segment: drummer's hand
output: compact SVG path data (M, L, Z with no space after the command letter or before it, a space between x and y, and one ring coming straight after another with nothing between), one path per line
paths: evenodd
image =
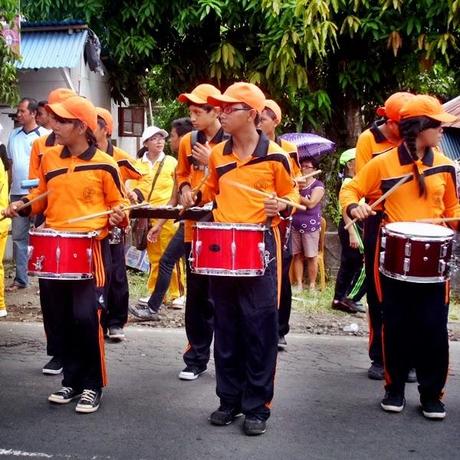
M359 243L354 226L353 226L349 228L349 243L350 247L354 249L358 248Z
M2 216L7 217L17 217L19 216L18 211L22 207L24 206L24 202L21 200L10 203L8 207L1 212Z
M351 210L350 213L353 218L357 218L358 220L362 220L372 215L375 215L376 213L367 203L363 203L365 204L359 205Z
M297 185L300 190L306 187L306 181L307 181L303 176L299 176L294 179Z
M135 192L131 191L129 191L128 193L127 191L127 196L131 203L136 204L134 203L138 203L138 196Z
M196 199L196 197L189 186L185 186L181 189L181 193L179 194L180 200L180 204L185 208L193 207L195 203Z
M264 207L265 213L267 217L272 217L276 216L280 212L285 210L287 206L285 203L280 202L274 198L267 198L264 203Z
M113 213L109 216L109 224L112 226L119 226L126 219L126 215L121 206L117 206L112 209Z
M192 156L202 164L202 165L207 166L208 164L209 157L211 153L211 149L208 142L205 143L207 144L203 144L196 142L192 149Z
M149 231L147 235L147 240L152 243L156 243L161 232L163 225L159 224L155 224Z

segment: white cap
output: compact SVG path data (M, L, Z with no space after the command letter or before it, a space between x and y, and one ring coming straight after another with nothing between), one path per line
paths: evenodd
M159 128L155 126L149 126L144 129L141 139L142 144L144 144L146 140L147 140L156 134L160 134L164 137L167 138L168 136L168 132L163 129Z

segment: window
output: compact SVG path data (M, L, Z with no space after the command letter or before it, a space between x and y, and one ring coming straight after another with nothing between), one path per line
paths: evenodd
M144 129L144 106L131 106L129 107L121 107L118 109L119 129L119 137L141 137Z

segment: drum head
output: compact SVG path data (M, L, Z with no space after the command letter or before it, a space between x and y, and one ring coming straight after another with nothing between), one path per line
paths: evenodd
M388 232L407 236L411 236L425 238L446 238L453 237L454 231L446 227L429 223L417 222L394 222L386 225L385 228Z

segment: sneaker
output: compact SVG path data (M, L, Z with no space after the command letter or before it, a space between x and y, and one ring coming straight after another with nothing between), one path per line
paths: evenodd
M237 418L243 415L240 408L222 405L220 405L219 408L210 415L209 420L212 425L221 426L225 426L230 424Z
M251 436L255 436L260 435L265 433L266 429L266 421L258 419L257 417L247 416L246 417L243 424L243 430L246 435Z
M383 380L384 378L384 369L383 365L375 362L372 362L372 363L368 370L368 378L372 380Z
M428 400L421 402L422 413L426 418L434 420L441 420L445 418L446 414L445 407L443 403L438 399L436 400Z
M131 314L137 318L144 321L160 321L160 317L158 313L153 311L149 308L138 308L134 306L130 305L129 305L128 309Z
M384 397L380 403L381 407L384 411L397 413L401 412L404 408L405 404L405 399L403 394L396 393L392 393L387 391Z
M185 305L185 296L182 296L175 299L171 302L170 307L172 309L182 309Z
M205 367L190 366L186 366L178 375L179 379L184 380L195 380L202 374L206 372L207 368Z
M138 304L142 306L148 306L148 302L150 298L150 296L145 296L147 297L142 297L138 299Z
M287 347L287 342L285 338L285 336L280 336L278 342L278 350L285 350Z
M7 315L7 310L3 308L1 309L0 310L0 318L2 317L6 317Z
M348 299L344 299L340 300L334 299L330 307L334 310L339 310L344 312L353 314L358 312L359 311L355 304L352 300Z
M57 375L61 374L63 370L63 366L62 361L60 358L56 357L52 357L51 359L42 369L43 374L52 375Z
M84 389L79 401L76 406L75 411L81 413L91 413L97 411L99 407L102 396L102 390L96 390Z
M77 391L70 387L62 387L61 389L53 393L48 397L48 401L59 404L65 404L69 403L74 399L81 396L81 392Z
M124 331L122 327L114 326L110 327L109 326L107 337L113 341L117 341L117 342L122 340L126 338L125 337Z
M362 313L366 313L367 312L366 307L362 302L352 301L354 304L354 305L358 312Z
M408 373L406 380L407 383L413 383L417 382L417 377L416 372L414 368L411 368Z

